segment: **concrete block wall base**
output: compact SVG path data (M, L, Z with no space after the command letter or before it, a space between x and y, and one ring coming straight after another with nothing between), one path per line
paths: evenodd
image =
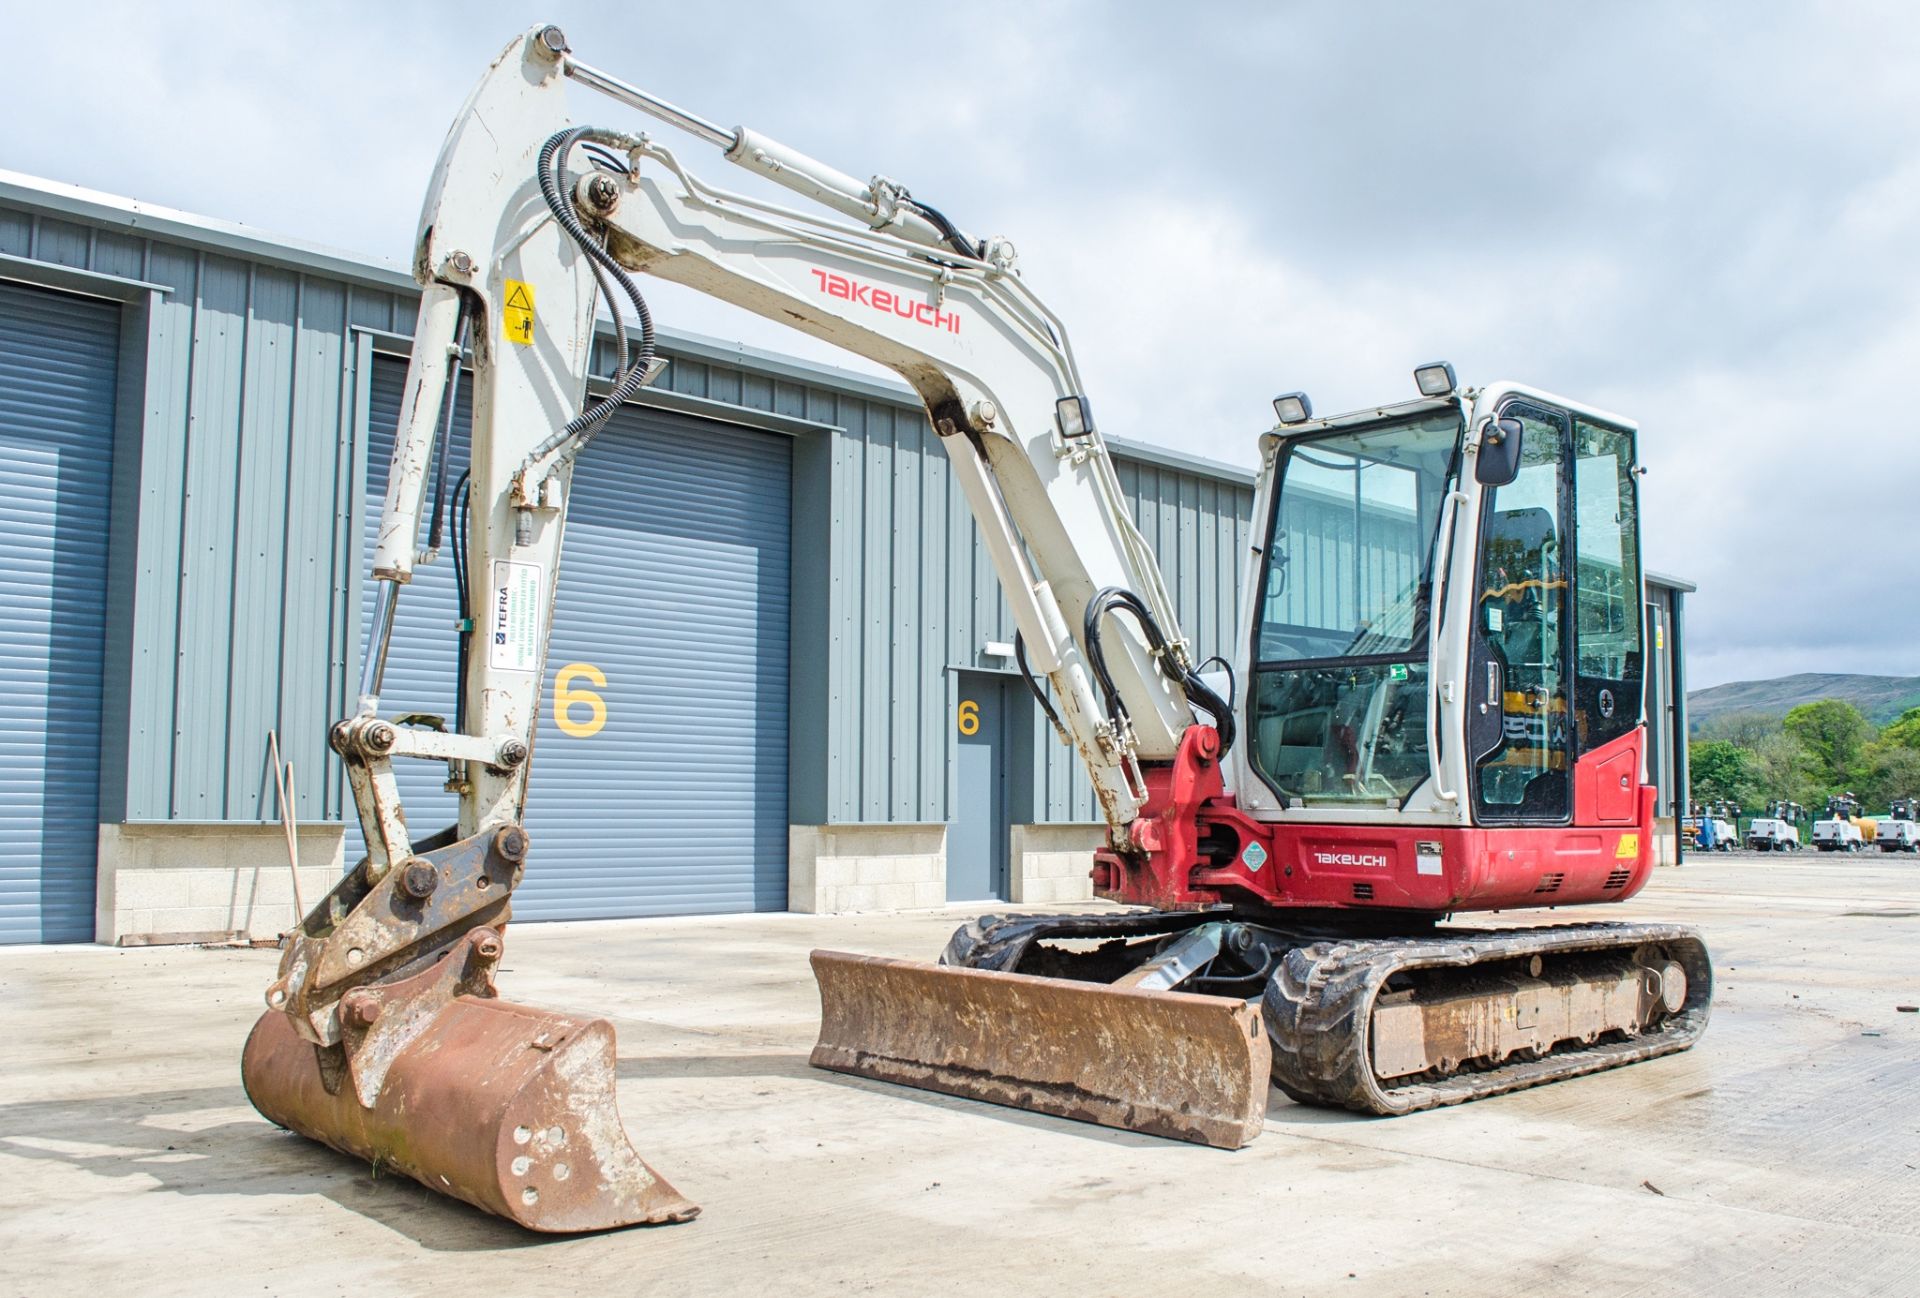
M199 941L214 935L224 939L272 939L297 922L284 833L278 824L215 825L157 824L101 824L99 833L96 902L96 941L111 944L151 944L168 940ZM340 824L301 826L298 836L301 896L310 907L338 880L343 868L344 832Z
M1680 864L1680 851L1676 836L1676 823L1672 817L1656 818L1654 823L1652 847L1655 867L1674 866Z
M793 825L789 834L789 910L802 913L823 914L920 909L943 905L946 900L946 824L904 825Z
M1092 900L1091 873L1093 852L1106 842L1105 824L1021 824L1011 827L1010 902L1033 905L1073 904Z

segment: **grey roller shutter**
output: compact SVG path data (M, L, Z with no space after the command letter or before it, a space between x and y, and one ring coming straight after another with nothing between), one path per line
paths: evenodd
M98 820L99 752L113 415L120 309L114 304L0 282L0 610L0 886L0 943L92 941Z
M790 445L779 436L629 407L594 440L576 472L526 817L534 851L514 908L518 918L585 918L784 909L786 903ZM403 592L381 707L386 715L419 711L452 717L454 585L450 553ZM376 527L405 368L383 358L372 388L366 545ZM456 801L439 789L443 768L407 761L399 766L410 826L417 837L452 821ZM604 722L590 735L572 735L555 722L556 677L573 666L573 690L589 690L605 704ZM468 457L465 400L456 416L455 478ZM571 707L570 721L591 728L597 711L584 699Z

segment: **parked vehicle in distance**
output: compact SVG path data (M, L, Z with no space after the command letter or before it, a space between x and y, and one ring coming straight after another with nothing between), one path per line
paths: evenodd
M1920 800L1912 797L1893 799L1888 815L1879 821L1875 840L1882 852L1920 853Z
M1736 827L1740 810L1737 804L1723 800L1702 805L1699 814L1684 818L1682 824L1688 842L1695 850L1730 852L1740 845L1740 838Z
M1812 845L1821 852L1856 852L1864 850L1871 838L1867 827L1875 824L1862 817L1860 801L1850 794L1839 794L1828 797L1825 815L1813 824L1811 836Z
M1798 823L1806 818L1806 811L1799 803L1776 799L1769 803L1766 815L1754 818L1748 826L1744 842L1748 849L1758 851L1799 851L1802 845Z

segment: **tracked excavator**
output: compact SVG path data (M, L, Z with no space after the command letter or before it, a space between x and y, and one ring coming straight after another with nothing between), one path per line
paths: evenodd
M631 1147L615 1106L614 1038L606 1022L508 1003L494 989L515 887L540 850L521 824L572 474L596 431L659 372L652 324L636 273L682 283L891 367L922 396L1019 626L1018 658L1037 704L1089 772L1109 836L1093 862L1093 893L1115 905L1086 914L989 916L960 928L936 964L818 951L819 1067L1229 1148L1259 1132L1271 1082L1295 1099L1387 1115L1473 1099L1686 1049L1708 1020L1711 965L1695 931L1661 923L1455 924L1460 913L1624 901L1649 878L1654 791L1643 783L1642 634L1633 423L1511 382L1463 388L1448 365L1419 367L1416 398L1325 419L1297 392L1278 399L1262 462L1237 639L1207 673L1132 517L1062 324L1022 277L1010 242L972 235L896 181L859 181L759 133L698 118L576 58L558 28L536 27L507 46L460 110L431 179L413 263L422 297L372 569L378 593L356 711L333 728L368 851L290 935L242 1064L249 1096L270 1120L542 1232L685 1221L697 1211ZM472 449L453 557L464 591L453 724L382 716L379 703L394 609L417 565L439 548L445 460L454 392L471 351ZM569 82L670 127L807 202L799 209L701 181L652 132L574 124ZM456 826L414 838L394 782L398 760L444 762L461 804ZM614 316L612 374L592 372L597 301Z

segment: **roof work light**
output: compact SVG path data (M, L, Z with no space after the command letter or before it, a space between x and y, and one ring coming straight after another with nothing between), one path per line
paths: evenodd
M1278 421L1284 425L1299 424L1312 418L1311 399L1303 392L1293 392L1277 396L1272 403Z
M1458 385L1454 369L1450 363L1441 361L1415 367L1414 374L1419 393L1426 397L1442 397L1452 394Z

